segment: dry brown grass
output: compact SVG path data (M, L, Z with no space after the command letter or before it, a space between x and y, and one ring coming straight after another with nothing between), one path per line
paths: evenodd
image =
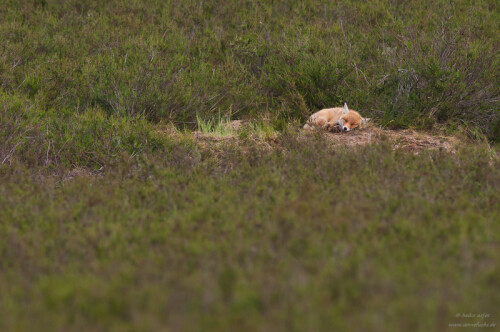
M417 153L425 149L443 149L450 152L454 151L459 141L456 137L450 136L434 135L409 129L401 130L390 130L372 126L370 127L345 133L325 133L325 135L333 144L352 146L365 145L384 140L391 142L395 149L402 149Z
M385 129L372 125L368 127L346 133L340 133L322 132L321 134L335 145L350 146L362 146L382 141L388 141L393 145L395 149L401 149L418 154L424 149L437 150L441 149L453 153L459 142L458 138L454 136L446 136L416 131L411 129L397 130ZM199 131L192 132L191 136L195 141L203 145L212 144L218 145L228 143L237 143L240 139L237 132L245 124L238 120L230 122L235 130L235 134L226 136L220 136L208 135ZM267 147L272 147L274 139L263 139L255 135L249 135L248 138L260 142ZM179 132L169 127L161 128L158 130L162 135L175 136L179 134ZM307 137L313 134L312 132L301 131L301 136Z

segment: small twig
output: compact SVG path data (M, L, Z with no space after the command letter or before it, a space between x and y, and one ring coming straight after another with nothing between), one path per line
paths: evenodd
M155 54L154 48L152 48L152 53L150 61L151 64L154 58Z
M2 163L2 165L10 158L19 144L21 144L22 141L19 142L14 145L14 146L3 160Z
M162 37L162 39L164 39L167 32L168 32L168 27L163 34Z
M49 162L49 154L51 142L49 139L48 144L48 148L46 154L46 159L45 164L47 165Z
M14 62L14 63L10 70L12 71L12 70L16 67L22 62L22 58L20 59L16 62Z

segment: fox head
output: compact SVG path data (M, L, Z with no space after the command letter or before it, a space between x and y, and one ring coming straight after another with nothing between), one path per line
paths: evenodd
M349 110L347 105L348 104L344 103L344 107L342 115L339 121L339 125L341 126L343 131L347 132L356 128L366 125L371 119L369 118L365 118L361 117L359 113L355 111L351 110Z

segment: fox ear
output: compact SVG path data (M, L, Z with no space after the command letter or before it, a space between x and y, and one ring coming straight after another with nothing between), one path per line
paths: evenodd
M348 111L348 107L346 103L344 103L343 113L344 115L348 113L349 109Z
M370 120L371 122L371 118L362 118L361 125L366 125Z

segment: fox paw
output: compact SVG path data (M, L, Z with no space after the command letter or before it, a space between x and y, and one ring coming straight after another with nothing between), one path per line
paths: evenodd
M342 127L338 124L328 124L326 127L327 131L336 133L337 132L342 132Z

